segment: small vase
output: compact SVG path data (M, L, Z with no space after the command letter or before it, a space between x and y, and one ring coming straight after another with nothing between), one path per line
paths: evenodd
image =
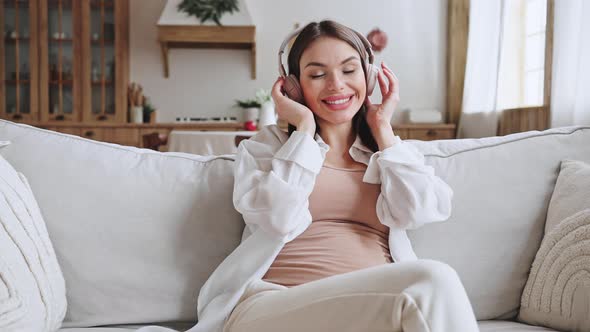
M133 123L143 123L143 106L133 106L130 111L130 122Z
M273 101L269 101L262 104L259 117L259 124L258 122L259 127L263 127L269 125L276 124L277 122L277 116L275 112L275 109Z
M251 107L249 108L245 108L244 111L244 120L242 121L246 122L250 121L255 122L257 121L259 114L259 108L255 107Z

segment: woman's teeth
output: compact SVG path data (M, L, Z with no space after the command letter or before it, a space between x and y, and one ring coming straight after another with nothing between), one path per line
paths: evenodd
M343 104L349 101L352 97L348 97L348 98L338 100L330 101L325 101L326 103L334 105Z

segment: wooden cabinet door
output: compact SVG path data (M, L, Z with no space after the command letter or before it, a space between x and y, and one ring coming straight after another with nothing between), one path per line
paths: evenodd
M408 131L407 129L397 128L393 128L393 131L395 135L399 137L403 140L408 138Z
M450 139L454 138L454 129L447 129L432 128L428 129L408 129L408 139L424 140L426 141L444 139Z
M91 139L99 141L103 141L104 139L104 135L103 128L87 127L84 127L80 128L80 136L84 137L85 138Z
M61 133L69 134L79 136L81 136L81 129L76 127L59 127L55 129L55 130Z
M81 74L80 52L81 48L79 33L81 24L80 17L80 2L76 0L38 0L40 18L39 31L40 38L39 47L39 71L40 79L39 88L41 117L41 122L57 122L72 123L81 121L81 86L80 82Z
M0 0L0 114L0 118L21 122L25 121L39 121L38 102L38 50L37 46L38 40L38 14L36 0Z
M103 128L102 140L106 142L114 143L123 145L140 147L140 140L139 133L140 129L134 128Z
M80 36L82 47L82 54L81 59L83 80L82 105L84 122L95 122L126 123L128 110L127 89L129 78L129 61L128 57L129 31L129 0L81 0L82 12L81 11L82 23Z

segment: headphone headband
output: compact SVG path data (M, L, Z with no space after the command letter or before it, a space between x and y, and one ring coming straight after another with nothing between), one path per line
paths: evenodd
M286 77L287 75L282 62L282 57L285 48L291 39L298 35L305 27L306 26L304 26L295 30L287 36L283 42L282 43L280 47L278 55L279 65L279 72L282 76Z
M288 77L282 61L282 55L284 54L284 50L287 45L291 39L298 35L307 25L295 30L288 35L282 43L279 49L278 57L279 67L279 73L284 77ZM349 29L356 34L364 45L366 50L368 54L369 62L368 64L372 64L374 60L374 56L371 45L367 39L363 35L353 29Z

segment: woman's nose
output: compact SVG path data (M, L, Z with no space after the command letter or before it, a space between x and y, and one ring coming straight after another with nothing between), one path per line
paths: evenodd
M340 76L336 74L331 74L333 75L329 75L327 85L328 83L328 89L337 91L343 89L345 85L345 84L344 80Z

